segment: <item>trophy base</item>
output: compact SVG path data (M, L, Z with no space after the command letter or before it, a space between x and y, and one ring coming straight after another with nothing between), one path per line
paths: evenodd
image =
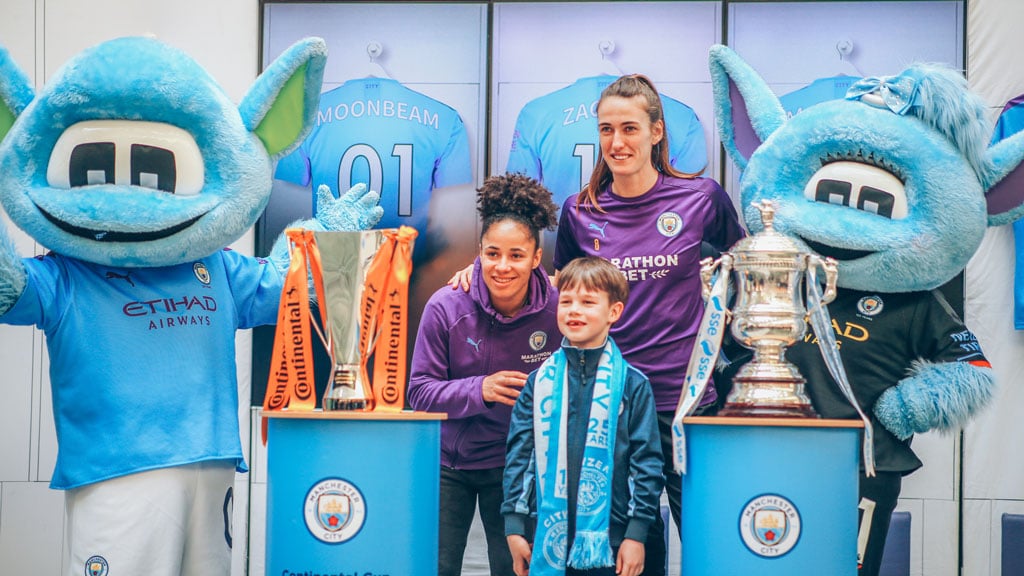
M323 403L323 411L365 411L368 407L368 402L364 399L350 399L324 398Z
M359 365L335 365L331 373L328 387L323 396L323 411L370 411L374 409L375 405L372 395L359 377Z
M779 405L759 404L727 403L717 414L718 416L729 417L792 418L821 418L810 405Z
M797 375L774 374L768 378L758 375L744 375L733 378L734 390L728 395L725 406L717 413L721 416L742 417L818 418L820 417L813 408L804 390L805 379Z

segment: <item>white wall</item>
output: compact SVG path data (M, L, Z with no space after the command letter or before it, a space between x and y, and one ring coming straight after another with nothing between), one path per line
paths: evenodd
M1024 332L1015 331L1011 322L1014 250L1012 227L991 228L967 270L966 320L978 337L996 373L999 386L995 400L989 408L964 431L964 576L996 576L1001 573L999 563L1002 549L1000 520L1003 513L1024 514L1024 460L1019 457L1016 444L1024 435L1024 421L1021 417L1024 400ZM972 88L984 97L995 119L1006 101L1024 92L1024 68L1020 64L1020 56L1024 51L1024 35L1020 34L1024 16L1024 4L1016 0L977 0L969 3L967 23L968 81Z

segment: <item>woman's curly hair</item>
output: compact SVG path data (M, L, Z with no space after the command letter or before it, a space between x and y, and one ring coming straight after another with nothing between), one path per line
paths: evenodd
M478 190L477 207L482 223L481 238L493 224L510 219L522 224L529 229L538 245L540 244L540 230L553 230L557 224L558 207L553 201L551 192L535 179L516 172L489 177Z

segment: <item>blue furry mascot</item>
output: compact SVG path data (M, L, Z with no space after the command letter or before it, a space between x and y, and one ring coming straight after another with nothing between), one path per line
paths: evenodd
M212 78L185 54L150 38L121 38L87 49L63 66L38 95L4 49L0 57L0 203L15 224L52 252L38 258L20 258L0 225L0 323L37 326L45 332L49 355L53 406L59 449L50 487L66 491L68 574L215 575L230 573L230 534L224 509L236 468L245 470L239 432L235 355L235 331L275 322L287 261L287 245L281 241L269 262L224 249L253 226L269 200L273 162L296 146L313 126L327 51L322 39L308 39L294 45L264 71L239 106L232 104ZM337 199L322 189L317 217L301 224L317 230L368 228L381 217L376 194L357 186Z
M768 85L731 50L717 45L709 53L717 124L725 149L742 172L740 196L747 225L756 233L762 223L754 202L769 199L776 203L775 229L801 239L817 254L838 259L840 294L828 307L839 352L858 403L873 422L877 476L860 478L861 495L873 509L867 549L862 551L861 574L877 575L891 514L899 495L902 478L922 465L910 446L912 435L934 429L949 431L960 427L993 395L994 375L976 340L937 289L960 273L979 245L987 226L1009 223L1024 213L1019 185L1024 138L1012 138L988 149L990 130L982 100L968 91L964 77L954 70L934 65L915 65L895 76L861 79L842 99L814 105L789 119ZM822 359L814 334L788 349L787 356L807 379L808 394L820 416L831 418L857 418L856 410L842 395Z

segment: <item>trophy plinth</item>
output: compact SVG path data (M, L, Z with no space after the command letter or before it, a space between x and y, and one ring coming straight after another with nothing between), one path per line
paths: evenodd
M730 332L736 341L753 351L753 359L741 368L733 380L734 386L719 414L726 416L786 417L818 417L804 389L805 380L794 366L785 359L785 349L805 336L808 315L801 296L804 275L810 267L820 266L825 269L826 287L823 303L831 301L835 294L836 265L834 261L817 257L800 241L777 232L773 227L774 206L769 200L756 205L761 212L764 230L739 242L718 261L705 260L701 272L705 293L710 292L710 279L715 268L723 262L721 274L737 273L737 298L731 314Z

